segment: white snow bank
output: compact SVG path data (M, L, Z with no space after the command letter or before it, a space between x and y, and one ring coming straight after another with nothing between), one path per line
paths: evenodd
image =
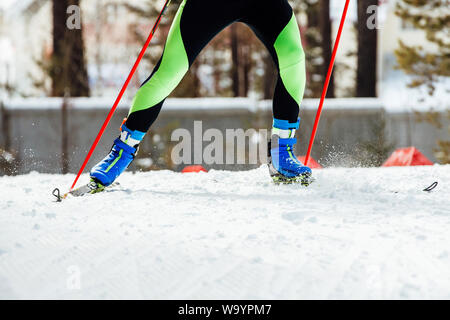
M324 110L364 110L383 109L387 112L398 113L402 112L423 111L433 110L438 111L445 111L450 108L448 93L437 93L435 97L426 97L425 95L413 94L408 91L403 92L398 90L390 94L386 94L379 98L340 98L326 99L324 103ZM183 110L201 111L220 110L247 110L251 112L257 112L261 110L271 111L273 103L272 100L263 100L259 101L251 98L170 98L165 102L164 110L174 111ZM38 109L53 110L60 109L63 103L63 98L14 98L5 100L5 105L7 109L14 110L21 110ZM70 108L84 110L84 109L93 110L97 109L101 110L108 109L113 105L116 97L94 97L90 98L71 98L69 101ZM317 110L319 105L320 99L304 99L301 106L301 110ZM131 104L131 100L123 98L118 106L119 109L128 109ZM421 101L421 97L425 100Z
M147 298L151 299L334 298L450 298L450 166L435 166L429 167L356 169L340 169L332 168L313 172L318 181L307 189L297 186L274 186L264 168L246 172L215 171L197 174L182 174L165 171L133 174L127 173L120 179L121 188L103 194L70 199L62 203L54 203L50 194L54 186L69 186L74 176L51 175L34 173L16 177L0 177L0 298ZM421 190L435 181L440 183L435 191L427 193Z
M165 109L172 110L200 110L223 109L241 109L253 111L256 110L257 101L248 98L169 98L165 104ZM64 99L56 96L51 98L18 98L8 99L4 102L7 109L27 109L45 109L49 110L54 109L60 109ZM112 107L116 97L96 97L82 98L73 98L69 99L69 104L71 108L82 109L103 109ZM132 100L122 99L118 106L119 109L129 109Z

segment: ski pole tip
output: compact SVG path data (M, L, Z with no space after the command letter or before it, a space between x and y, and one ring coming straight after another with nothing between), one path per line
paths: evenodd
M59 188L55 188L52 193L52 195L56 197L56 202L61 202L62 200L61 194Z
M437 180L436 182L435 182L428 187L423 190L423 191L428 192L430 192L436 188L438 184Z

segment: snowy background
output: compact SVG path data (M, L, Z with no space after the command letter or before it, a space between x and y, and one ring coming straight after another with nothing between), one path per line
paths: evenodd
M0 298L41 299L97 298L195 299L338 299L342 298L437 299L450 299L450 185L450 166L434 165L429 167L353 169L334 168L315 171L316 182L307 189L299 186L274 186L264 168L243 172L214 171L200 174L183 174L166 171L122 175L120 187L103 194L69 199L61 203L54 203L49 191L56 186L66 186L73 176L31 174L0 179L0 191L3 196L0 205ZM432 193L421 191L435 180L440 183Z

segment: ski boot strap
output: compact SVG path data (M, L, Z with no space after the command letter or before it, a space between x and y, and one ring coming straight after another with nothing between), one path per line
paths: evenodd
M145 132L137 131L139 130L134 130L134 131L125 126L125 122L121 125L120 129L121 133L120 136L120 140L129 146L132 147L136 148L136 146L140 144L145 135Z
M296 129L300 128L299 127L300 121L300 117L297 122L291 124L288 120L284 120L276 119L274 117L272 132L273 135L276 135L283 139L287 139L295 137Z
M118 138L114 141L114 145L121 149L123 149L126 153L133 154L133 155L137 153L137 147L133 147L122 141L121 138Z
M282 130L297 129L299 128L300 120L300 118L298 118L297 122L293 123L291 123L287 120L282 120L274 118L273 124L273 128L282 129Z

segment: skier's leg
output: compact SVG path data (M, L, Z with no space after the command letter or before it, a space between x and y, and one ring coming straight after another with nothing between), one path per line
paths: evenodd
M138 145L151 125L157 117L166 98L176 87L182 79L200 52L215 35L228 25L240 18L239 13L243 12L241 8L246 1L236 0L231 0L216 2L212 12L209 0L183 0L171 26L162 57L149 78L142 85L135 97L126 122L121 127L121 136L115 140L112 150L108 156L91 170L91 178L105 186L110 185L132 162L138 149Z
M210 0L185 0L180 7L172 25L163 54L153 73L141 87L135 97L126 124L129 128L146 132L156 119L166 98L178 85L200 52L211 40L217 34L228 25L240 18L246 1L238 0L230 0L215 2L212 7Z
M274 119L272 135L271 158L270 167L272 176L276 179L280 180L305 182L304 177L311 175L311 169L303 165L296 157L294 153L294 146L297 142L295 134L300 122L298 118L299 108L303 98L306 82L305 55L302 47L300 33L296 18L287 0L261 0L259 9L249 12L243 20L249 25L265 45L271 54L279 71L278 79L275 90L273 102L273 111Z
M138 130L142 132L146 132L156 119L166 98L176 87L185 75L190 66L188 59L184 41L181 34L181 19L189 13L184 13L186 1L183 1L174 19L168 35L162 56L150 76L141 86L134 98L125 125L133 130Z

